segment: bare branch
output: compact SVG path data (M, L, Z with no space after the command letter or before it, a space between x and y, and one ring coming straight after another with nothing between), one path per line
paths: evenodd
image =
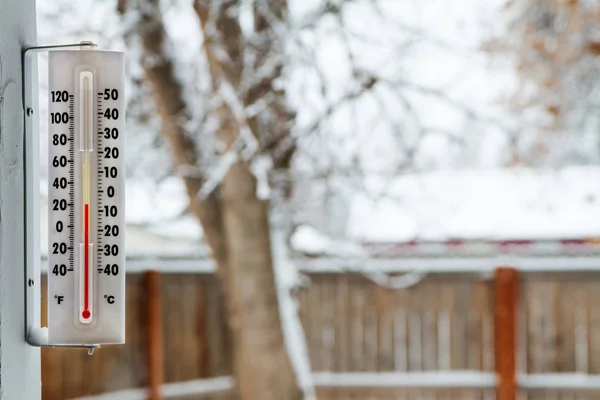
M155 102L162 121L162 133L170 145L174 164L176 170L189 170L190 166L199 165L198 154L195 143L190 132L184 131L185 121L190 119L191 112L184 98L182 85L175 76L173 60L167 52L166 34L159 6L158 0L145 0L140 7L139 32L144 50L144 57L142 62L147 78L152 85ZM191 201L190 208L202 223L209 244L218 263L224 265L227 259L221 215L221 206L216 196L209 196L199 200ZM198 169L198 175L187 174L182 177L185 183L190 199L195 199L205 179Z

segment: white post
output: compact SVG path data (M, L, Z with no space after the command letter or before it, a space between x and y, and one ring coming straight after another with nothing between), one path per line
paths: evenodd
M36 41L35 18L35 0L3 0L0 9L0 400L22 399L27 400L37 400L41 399L40 352L38 348L31 347L25 342L24 295L25 291L24 274L25 251L24 190L24 119L22 101L22 62L21 57L23 46L34 45Z

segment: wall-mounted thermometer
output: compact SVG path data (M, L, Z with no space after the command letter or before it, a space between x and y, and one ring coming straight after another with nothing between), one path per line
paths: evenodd
M86 344L125 343L125 229L124 220L125 181L124 160L125 156L124 53L92 50L66 50L49 52L49 184L48 311L48 341L52 344Z

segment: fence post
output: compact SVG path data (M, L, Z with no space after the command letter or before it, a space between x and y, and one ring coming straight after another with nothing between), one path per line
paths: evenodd
M515 268L501 267L495 270L495 301L494 308L495 364L497 381L496 396L496 400L516 400L517 396L516 367L517 350L516 346L517 330L518 300L518 272Z
M25 341L25 291L38 289L41 282L24 283L24 264L33 253L33 248L26 249L25 226L25 193L26 177L24 171L24 153L34 149L24 149L24 113L22 99L22 51L24 46L36 44L36 17L34 0L0 0L0 399L36 400L41 398L40 357L40 349L28 345ZM30 193L33 188L28 187L26 192ZM33 231L26 234L33 235Z
M161 388L163 381L163 345L162 322L162 314L160 284L160 274L156 271L146 271L146 278L147 300L147 322L148 344L148 363L149 389L149 400L159 400L162 398L161 393Z

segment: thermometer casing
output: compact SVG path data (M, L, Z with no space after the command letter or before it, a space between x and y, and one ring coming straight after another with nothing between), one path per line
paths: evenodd
M53 51L49 53L49 71L48 216L48 339L50 344L116 344L125 342L125 139L124 55L120 52L89 50Z

